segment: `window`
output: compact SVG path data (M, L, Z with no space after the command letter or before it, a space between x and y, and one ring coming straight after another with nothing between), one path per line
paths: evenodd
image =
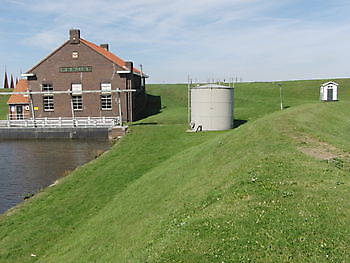
M78 51L73 51L72 54L72 58L74 59L78 59L79 55Z
M45 83L47 84L42 84L42 92L48 92L53 91L53 85L51 84L49 84Z
M82 92L82 84L80 83L76 83L71 85L72 95L72 104L73 110L83 110Z
M111 84L112 83L101 83L101 93L106 94L110 94L112 89Z
M81 95L82 93L82 84L78 83L80 84L72 84L72 93L73 97L75 95Z
M43 105L44 111L54 111L54 100L52 95L50 96L43 96Z
M112 110L112 95L101 95L101 110Z
M72 100L73 110L83 110L83 106L82 97L81 95L74 95L76 96L72 96Z

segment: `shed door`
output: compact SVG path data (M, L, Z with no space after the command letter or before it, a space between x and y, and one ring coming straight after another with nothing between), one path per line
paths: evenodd
M333 99L333 89L327 89L327 99L328 101L332 101Z

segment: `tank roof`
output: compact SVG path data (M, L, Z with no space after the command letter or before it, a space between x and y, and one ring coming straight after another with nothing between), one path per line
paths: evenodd
M232 87L222 85L214 84L204 84L206 85L202 85L193 87L193 88L198 89L232 89Z

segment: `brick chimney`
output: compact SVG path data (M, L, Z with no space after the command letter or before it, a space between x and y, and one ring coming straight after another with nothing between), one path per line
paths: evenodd
M106 51L109 51L109 44L100 44L100 47L104 48Z
M78 29L70 29L70 43L73 44L79 44L80 42L80 30Z

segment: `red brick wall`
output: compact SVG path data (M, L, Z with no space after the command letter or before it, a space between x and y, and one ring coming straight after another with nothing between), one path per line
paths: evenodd
M117 70L125 70L116 65L103 56L81 42L78 44L70 44L69 41L60 48L45 60L29 72L36 74L36 80L29 80L29 88L33 91L40 91L41 84L46 83L51 83L55 91L70 90L72 83L82 83L83 90L99 90L101 82L110 82L112 85L112 89L126 89L126 77L133 79L135 77L130 74L122 76L116 73ZM54 94L54 111L44 111L42 95L33 95L33 105L39 109L34 111L36 117L72 117L71 102L71 94ZM74 112L76 117L88 117L86 116L97 117L103 116L110 117L119 115L118 109L118 105L115 100L117 95L113 92L112 101L112 110L102 111L100 103L100 94L83 94L83 110ZM60 67L75 67L77 66L92 66L92 72L85 72L63 73L58 72ZM131 109L127 100L128 95L122 94L122 114L124 120L130 121ZM132 81L134 85L129 88L139 88L139 81ZM72 56L73 51L77 51L79 55L78 59L73 59Z

